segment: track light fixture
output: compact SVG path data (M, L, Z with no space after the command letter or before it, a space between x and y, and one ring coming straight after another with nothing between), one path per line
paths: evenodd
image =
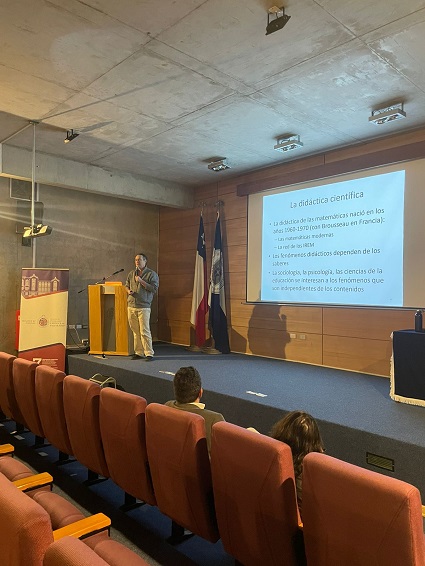
M382 125L399 119L406 118L406 113L403 109L403 103L401 102L381 109L373 110L372 114L369 118L369 122L378 125Z
M67 130L67 134L65 140L64 138L64 143L68 143L75 139L75 138L79 136L79 134L75 132L74 131L72 128L71 130Z
M268 17L266 29L266 35L273 33L281 29L286 25L289 20L291 16L285 15L285 8L283 7L272 6L272 7L268 9ZM270 19L273 14L275 17L274 19Z
M230 166L227 162L227 158L220 158L222 159L218 159L211 161L208 165L208 169L209 169L215 172L220 172L230 168Z
M303 147L304 144L300 141L300 135L289 135L283 138L278 138L277 143L273 148L278 151L285 152L297 149Z
M52 231L52 227L51 227L47 225L39 224L37 225L30 226L28 227L24 227L23 238L33 238L42 236L46 235L50 235Z

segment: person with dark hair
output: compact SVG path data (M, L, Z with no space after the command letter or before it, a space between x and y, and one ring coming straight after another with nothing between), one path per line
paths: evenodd
M199 372L196 368L191 366L187 367L181 367L176 373L173 380L173 384L175 399L164 403L168 406L181 410L201 415L205 419L206 438L209 452L211 445L211 432L213 424L225 420L222 414L205 409L205 405L200 402L203 394L201 379Z
M298 504L300 511L302 503L302 478L303 460L306 455L311 452L319 452L323 453L325 450L317 423L311 415L302 411L292 411L276 423L275 423L270 432L270 436L289 445L292 452Z
M142 359L146 361L152 361L154 354L150 325L151 304L159 286L159 278L156 272L147 267L147 257L144 253L140 253L135 256L135 269L129 272L125 285L128 293L128 321L134 337L134 354L131 356L133 360Z

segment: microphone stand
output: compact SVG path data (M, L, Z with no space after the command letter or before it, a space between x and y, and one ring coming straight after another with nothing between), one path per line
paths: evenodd
M110 274L109 276L105 277L104 277L100 280L94 283L95 285L99 284L103 284L104 282L108 280L115 275L124 271L124 268L121 269ZM78 291L78 293L81 293L86 290L87 287L84 288Z

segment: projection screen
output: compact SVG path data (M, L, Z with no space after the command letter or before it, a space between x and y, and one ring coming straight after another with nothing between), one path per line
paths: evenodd
M393 307L422 307L425 303L425 247L424 240L425 190L425 159L392 165L338 177L271 190L248 196L248 207L247 302Z

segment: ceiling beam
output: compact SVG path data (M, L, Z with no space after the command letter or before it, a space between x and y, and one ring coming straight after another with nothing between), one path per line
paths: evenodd
M194 203L193 189L173 182L156 179L151 177L122 172L53 156L39 152L36 157L36 182L42 184L80 190L118 198L122 198L151 204L185 209L193 207ZM4 144L0 144L0 176L31 180L32 176L31 168L32 152L28 150L11 146Z

